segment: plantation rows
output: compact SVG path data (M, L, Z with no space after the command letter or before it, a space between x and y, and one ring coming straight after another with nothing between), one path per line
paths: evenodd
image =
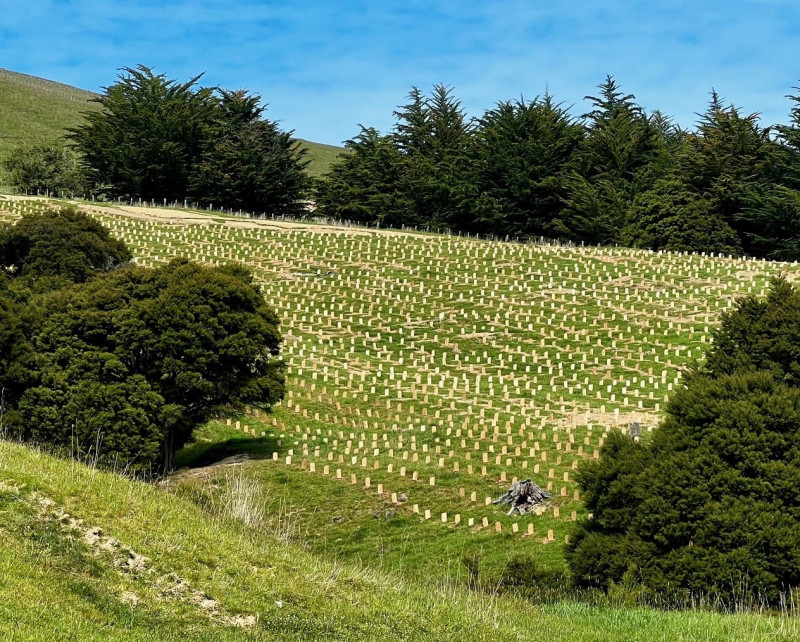
M794 279L797 266L748 260L655 253L617 248L583 248L495 243L448 236L392 233L212 217L160 211L158 219L142 210L95 209L93 214L129 245L137 261L150 266L179 256L214 264L237 260L248 265L262 283L266 299L279 313L285 338L283 356L288 365L288 395L272 415L241 418L238 429L275 440L274 466L286 466L380 495L387 505L441 526L519 533L547 541L563 540L570 522L582 513L574 476L582 461L596 456L607 431L639 421L645 433L656 426L666 401L681 382L681 368L701 357L719 316L740 295L763 292L770 276L782 271ZM511 518L486 503L516 480L529 477L554 495L542 515ZM0 201L4 219L44 206L39 202Z

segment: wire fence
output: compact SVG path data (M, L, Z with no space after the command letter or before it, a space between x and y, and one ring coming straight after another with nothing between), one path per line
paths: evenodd
M313 224L365 230L391 230L422 233L441 234L454 237L484 241L567 248L582 247L625 247L618 244L600 246L558 238L539 236L521 236L469 233L444 227L426 226L383 226L379 223L373 224L318 215L314 212L315 206L314 201L306 201L307 213L303 215L295 215L280 213L258 212L216 207L212 204L203 204L186 200L147 200L131 198L98 199L94 196L78 196L69 194L37 193L27 193L0 185L0 194L11 194L19 196L34 196L108 205L161 209L171 209L208 214L238 217L256 220ZM745 259L756 262L767 262L766 258L746 256L736 257L724 253L662 250L657 253ZM777 264L784 263L793 265L798 262L783 262L769 261ZM642 253L651 251L641 248Z
M85 103L98 95L90 91L76 88L63 84L15 72L0 68L0 80L6 80L22 86L34 88L47 94L75 102Z

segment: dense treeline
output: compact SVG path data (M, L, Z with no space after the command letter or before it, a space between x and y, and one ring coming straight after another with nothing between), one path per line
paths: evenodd
M593 244L616 244L658 250L718 252L783 260L800 259L800 96L790 96L789 125L762 126L757 114L746 114L714 94L693 130L682 129L659 111L647 112L609 76L594 95L586 97L590 109L578 118L551 96L500 102L478 118L470 119L450 89L439 84L428 96L415 87L395 113L395 126L388 135L364 126L314 191L319 214L371 225L420 227L516 238L546 236ZM181 84L142 66L127 69L96 100L101 110L87 113L85 122L68 133L71 151L54 144L16 150L4 164L14 185L28 192L91 193L101 197L194 203L228 209L301 216L306 214L313 182L306 173L305 148L266 117L258 95L198 86L199 76Z
M579 523L566 552L574 583L580 586L607 588L616 583L674 597L686 593L719 595L726 601L782 603L800 583L800 499L797 494L800 478L800 291L783 279L775 279L765 301L747 296L723 318L705 362L690 372L685 385L668 404L667 417L647 446L619 433L610 434L597 462L589 462L579 477L591 518Z
M281 131L275 122L267 119L259 96L247 92L198 87L199 76L182 83L153 73L148 67L125 68L116 82L95 99L101 110L85 113L85 122L70 131L67 137L70 147L67 152L55 145L16 149L5 165L15 186L28 192L49 192L152 201L188 201L206 206L275 214L302 215L310 184L304 157L307 150L288 132Z
M415 226L512 237L548 236L595 244L615 243L657 250L684 250L753 255L775 259L800 259L800 97L793 97L789 125L761 126L757 114L746 115L714 94L693 132L683 130L658 111L647 113L608 76L596 96L586 96L592 109L577 119L549 95L534 100L500 102L478 119L470 120L449 88L438 85L428 97L414 87L407 103L395 112L396 125L389 135L367 127L345 145L350 153L344 154L317 190L319 212L328 216L387 226Z
M155 270L132 265L127 248L95 221L75 209L65 208L36 215L26 215L14 225L0 225L0 400L0 433L49 444L100 463L145 473L169 470L175 451L188 441L195 427L217 413L253 404L268 407L283 397L285 376L282 362L276 359L281 343L277 320L246 268L232 265L214 268L177 260Z

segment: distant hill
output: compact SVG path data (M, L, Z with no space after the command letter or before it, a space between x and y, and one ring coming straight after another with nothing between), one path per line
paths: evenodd
M339 154L346 150L340 147L308 141L304 139L299 139L308 149L307 158L311 161L307 170L310 175L315 177L319 177L326 173L336 159Z
M94 103L89 102L94 93L62 84L27 75L0 69L0 162L6 158L12 149L22 144L34 144L54 141L63 135L66 128L79 124L82 119L81 113L90 109L98 109Z
M0 68L0 164L13 148L21 144L34 144L54 141L63 135L65 130L80 123L82 119L82 112L99 108L90 100L97 94L64 84ZM311 161L308 170L312 176L320 176L326 172L343 148L301 140L309 148L308 157ZM0 168L0 184L2 184L3 172Z

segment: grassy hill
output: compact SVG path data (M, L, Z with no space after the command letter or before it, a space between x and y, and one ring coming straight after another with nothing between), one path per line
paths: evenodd
M11 150L19 145L47 143L59 139L67 128L79 124L82 119L81 112L97 108L90 101L94 94L73 87L31 76L0 69L0 164L6 158ZM3 171L0 167L0 178Z
M238 515L252 515L253 504L246 493L228 495L228 511L211 515L193 502L152 486L54 458L23 446L0 441L0 635L5 640L123 640L413 640L525 640L571 641L576 640L791 640L800 633L795 619L693 612L673 613L618 607L591 608L569 601L546 607L469 591L449 583L416 583L379 570L325 560L280 540L273 525L246 525ZM229 478L239 479L235 467L230 467Z
M52 142L59 139L67 128L79 124L82 118L81 113L88 110L97 109L97 105L89 101L96 95L91 92L36 77L0 69L0 185L3 181L2 162L13 148L23 144L32 144ZM302 140L308 148L309 172L312 176L320 176L325 172L342 148Z
M330 167L336 160L338 155L345 152L344 148L324 144L316 143L302 139L298 139L308 150L306 158L310 161L307 170L310 175L316 178L320 177L326 173Z
M792 281L800 276L798 265L628 250L507 244L454 237L232 218L214 213L88 205L87 209L130 246L138 263L155 264L180 256L214 264L237 260L251 267L281 319L289 376L287 397L271 414L254 413L205 425L179 456L180 469L164 488L138 484L51 459L11 444L0 445L0 481L46 495L65 511L101 529L159 565L158 574L175 573L220 602L217 610L227 617L256 614L259 631L291 637L376 638L450 638L469 628L476 639L790 639L798 634L796 618L665 613L644 609L586 606L569 599L548 607L466 592L467 562L487 586L497 581L512 557L527 558L556 573L564 569L562 549L574 520L585 514L574 475L596 453L607 433L640 421L646 439L686 365L701 357L719 315L744 293L763 293L771 275L782 271ZM42 578L31 561L0 589L17 597L15 618L31 600L32 576L45 583L54 601L66 582L74 613L92 613L91 629L73 629L86 637L110 630L110 621L129 620L145 634L154 621L185 622L203 637L230 620L201 616L183 599L164 607L156 589L129 584L113 590L115 561L108 558L98 571L101 581L85 577L59 558ZM540 514L510 517L490 503L516 478L528 477L551 490L552 499ZM31 494L12 538L5 568L26 551L29 561L48 558L37 543L55 535L38 534ZM45 207L43 201L0 200L0 220ZM125 605L125 593L143 594L143 611ZM53 626L68 626L56 608L46 609ZM82 590L94 586L107 601ZM170 624L154 629L167 638ZM90 548L80 559L96 560Z

